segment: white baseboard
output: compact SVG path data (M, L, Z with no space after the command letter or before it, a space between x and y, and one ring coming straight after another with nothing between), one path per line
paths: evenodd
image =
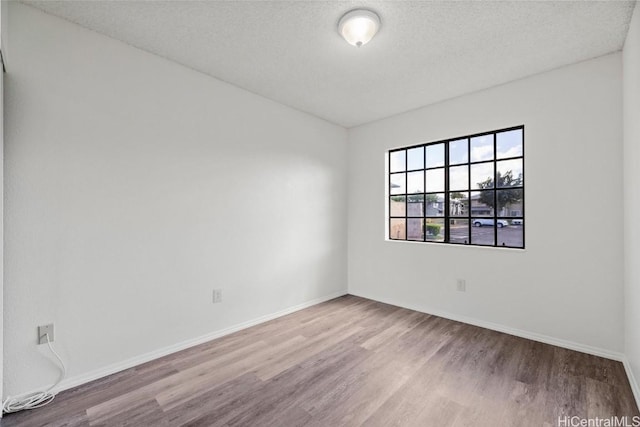
M637 406L640 408L640 389L630 364L626 356L624 356L622 362L626 372Z
M220 330L166 347L85 373L66 379L56 388L55 392L63 391L136 366L162 357L271 320L278 318L323 302L349 294L393 305L496 331L544 343L622 362L638 407L640 407L640 389L625 354L522 330L494 323L467 317L425 307L420 305L394 301L390 299L377 297L358 292L341 291L326 296L314 299L280 311L263 316Z
M266 315L220 330L147 353L82 374L71 377L62 381L54 391L57 392L75 387L92 381L136 366L162 357L224 336L295 312L318 304L347 294L346 290L341 291L308 301L280 311Z
M518 329L486 321L463 316L435 309L418 304L408 303L396 301L388 298L381 298L364 293L349 291L349 294L416 311L437 316L448 319L512 335L556 346L589 354L614 360L623 362L625 358L623 353L590 346L545 335Z

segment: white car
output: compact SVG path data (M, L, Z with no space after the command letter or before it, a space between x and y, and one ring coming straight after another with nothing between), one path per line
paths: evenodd
M493 219L485 218L476 218L471 221L474 227L490 226L494 226L494 221ZM497 227L500 228L504 227L509 225L509 223L505 220L497 220Z

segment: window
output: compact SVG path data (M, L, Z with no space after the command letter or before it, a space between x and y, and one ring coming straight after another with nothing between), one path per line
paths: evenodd
M390 240L402 240L484 246L524 248L524 125L500 130L392 150L388 152L389 160L388 192L389 202L388 235Z

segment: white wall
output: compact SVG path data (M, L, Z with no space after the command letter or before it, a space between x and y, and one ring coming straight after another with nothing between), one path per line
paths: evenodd
M3 160L4 152L4 73L0 69L0 117L3 117L0 121L0 242L4 242L3 232L4 232L3 222L4 218L4 162ZM6 54L3 49L5 42L7 28L6 21L7 14L5 9L8 7L7 2L0 2L0 50L2 50L3 58L6 59ZM0 331L3 331L3 280L4 274L3 270L4 258L4 243L0 247ZM2 389L3 377L3 332L0 336L0 401L3 401L3 393ZM2 61L0 61L0 67L2 67ZM2 414L0 412L0 419Z
M45 346L36 347L36 325L55 322L56 347L68 363L71 377L78 377L113 364L325 296L346 292L346 130L12 1L9 11L11 59L6 82L6 158L5 395L24 392L55 381L58 370ZM212 305L212 288L223 288L223 303Z
M625 44L623 53L624 147L624 247L625 317L625 352L632 370L634 379L632 383L636 395L636 399L640 401L640 393L637 382L640 378L640 225L638 221L640 217L640 7L636 4L628 35Z
M622 142L621 55L617 53L520 80L352 129L349 135L349 292L403 306L508 330L540 335L591 350L616 353L623 350L622 219ZM387 149L512 126L525 124L526 200L526 250L500 249L385 241L385 153ZM467 279L467 293L455 292L455 278Z

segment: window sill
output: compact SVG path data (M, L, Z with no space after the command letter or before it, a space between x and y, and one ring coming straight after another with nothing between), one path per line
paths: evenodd
M470 245L459 244L455 244L440 242L429 242L405 240L397 240L393 239L385 238L385 242L399 243L400 244L405 243L417 245L424 245L435 246L433 245L441 246L449 248L463 248L468 249L491 250L496 250L522 253L528 250L525 248L516 248L510 247L492 246Z

